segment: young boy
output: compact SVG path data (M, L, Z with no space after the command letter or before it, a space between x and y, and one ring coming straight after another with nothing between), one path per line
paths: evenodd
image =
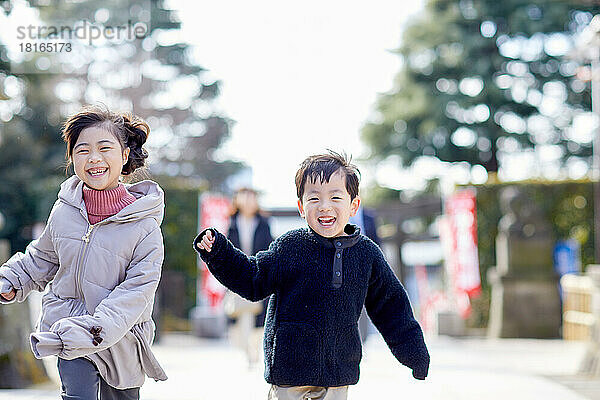
M395 357L403 364L412 369L415 379L425 379L428 373L429 357L420 326L414 318L406 292L391 270L378 246L361 234L358 226L347 224L350 217L356 213L360 203L358 170L344 156L331 152L308 157L297 172L296 179L299 213L308 222L308 228L292 230L273 242L269 249L249 258L236 248L219 232L211 228L204 231L195 239L194 246L215 277L231 290L252 301L258 301L270 295L264 334L265 378L271 385L269 399L346 399L348 386L358 382L362 352L357 322L364 304L371 319L382 335Z

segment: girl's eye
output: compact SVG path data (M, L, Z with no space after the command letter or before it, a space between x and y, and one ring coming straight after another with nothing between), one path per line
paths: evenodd
M319 199L315 197L314 197L312 197L307 200L309 201L315 201Z
M103 150L109 150L112 148L110 147L104 146L106 147L102 147L101 150L105 151Z
M341 197L337 196L333 196L335 197L332 197L332 199L337 200L341 200Z
M88 150L80 150L75 153L77 154L87 154L88 152Z

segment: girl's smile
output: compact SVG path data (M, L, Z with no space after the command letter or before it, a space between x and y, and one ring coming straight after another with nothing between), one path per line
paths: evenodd
M103 175L108 169L106 168L93 168L86 171L93 177L99 177Z

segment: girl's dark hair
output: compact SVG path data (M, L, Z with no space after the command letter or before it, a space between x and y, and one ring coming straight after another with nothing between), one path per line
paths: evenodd
M328 154L322 154L310 156L303 161L295 176L295 180L298 199L302 200L305 184L308 178L313 183L319 179L321 183L328 182L333 174L340 169L345 177L345 183L346 189L352 200L358 195L359 189L360 172L356 166L351 163L351 157L328 150Z
M121 174L128 175L132 173L137 169L145 165L145 160L148 156L147 151L142 147L148 138L150 131L148 124L140 118L130 113L119 113L113 112L104 107L96 106L84 106L82 110L68 118L65 122L62 129L62 136L67 145L66 160L67 158L67 169L70 165L73 149L82 131L87 128L97 126L105 128L109 131L117 138L121 145L122 149L129 147L130 151L127 163L123 167Z

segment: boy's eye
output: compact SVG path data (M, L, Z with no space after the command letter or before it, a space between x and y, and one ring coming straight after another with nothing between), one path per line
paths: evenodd
M81 149L83 150L79 150L75 153L80 154L87 154L88 152L88 150L87 150Z
M102 150L110 150L111 148L112 147L105 146L100 149Z

